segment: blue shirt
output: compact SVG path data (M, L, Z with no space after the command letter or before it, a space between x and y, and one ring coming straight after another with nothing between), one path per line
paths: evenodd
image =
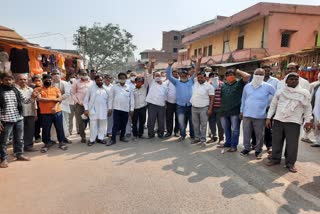
M182 82L178 79L177 79L172 76L171 67L172 66L168 66L167 71L166 69L168 79L176 88L176 101L177 105L182 106L191 106L191 104L190 100L192 96L194 80L195 76L195 71L193 74L189 79L187 82Z
M243 92L242 97L240 112L243 113L243 116L258 119L265 119L267 115L266 114L266 110L269 104L269 96L273 96L275 94L275 90L273 86L269 83L263 82L258 88L254 88L251 83L247 84L244 88Z

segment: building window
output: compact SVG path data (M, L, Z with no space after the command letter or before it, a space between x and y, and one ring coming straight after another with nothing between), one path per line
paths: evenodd
M173 48L173 53L177 53L178 52L178 48Z
M174 41L175 39L175 41L179 39L179 37L178 36L174 36L173 39Z
M186 35L181 35L181 41L185 36Z
M141 53L141 59L143 60L148 59L148 53Z
M195 49L194 52L194 57L197 57L197 49Z
M203 57L207 57L208 51L208 47L204 47L203 52Z
M199 48L198 50L198 54L201 55L202 53L202 48Z
M281 47L289 47L290 40L291 34L287 33L283 33L281 37Z
M238 50L242 50L244 47L244 36L239 36L238 39L238 43L237 48Z
M212 46L211 44L208 48L208 56L212 56Z
M223 46L223 53L227 53L230 52L229 41L227 40L228 41L224 41Z

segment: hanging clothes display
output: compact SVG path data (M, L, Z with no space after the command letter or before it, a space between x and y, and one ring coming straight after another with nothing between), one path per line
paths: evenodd
M41 56L39 57L38 53L34 51L30 51L30 61L29 66L30 64L30 70L32 75L38 74L42 74L43 70L41 66L40 65L40 60L42 59Z
M51 66L54 67L56 67L56 58L54 54L51 54L49 57L49 61Z
M0 72L9 71L10 71L10 67L9 56L7 52L3 51L1 51L0 54Z
M63 56L59 55L58 67L62 70L66 70L65 65L65 58Z
M42 61L42 66L46 68L47 66L48 68L48 64L49 64L47 56L43 54L42 56L42 60L41 63Z
M28 50L24 48L22 49L12 48L10 53L9 60L11 63L11 69L12 73L29 73L29 57Z

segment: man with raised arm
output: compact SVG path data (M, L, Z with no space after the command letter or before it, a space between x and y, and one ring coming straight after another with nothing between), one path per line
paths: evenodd
M190 101L192 94L192 89L194 82L195 75L199 72L202 57L201 54L198 58L198 60L196 68L196 72L192 69L190 74L191 76L192 77L188 78L188 71L184 70L182 70L180 75L180 79L177 79L172 76L172 66L174 62L171 60L168 61L167 76L169 80L176 88L176 92L179 96L178 95L176 101L177 105L177 110L178 118L180 129L180 134L181 136L178 141L182 141L185 140L186 134L186 122L189 121L190 134L191 138L194 138L194 133L192 121L192 112L191 107L192 105ZM194 64L191 65L194 67Z

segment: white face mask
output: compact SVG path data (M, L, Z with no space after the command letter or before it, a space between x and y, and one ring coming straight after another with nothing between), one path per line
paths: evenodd
M73 83L77 80L75 78L71 78L70 81L72 83Z
M137 76L131 76L130 79L131 81L135 81L136 77Z
M214 78L210 78L210 81L213 86L217 88L219 85L219 77L212 77Z
M208 76L209 78L209 76L211 72L205 72L207 78Z
M251 82L254 88L258 88L263 82L264 80L264 76L257 75L253 75L253 77L252 82Z
M160 82L161 81L161 77L156 77L153 79L157 82Z

